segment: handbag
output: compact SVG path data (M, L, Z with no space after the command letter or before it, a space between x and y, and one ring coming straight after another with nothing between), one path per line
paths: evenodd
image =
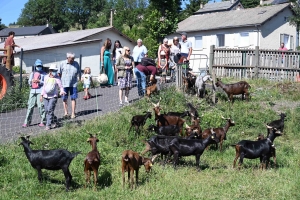
M100 74L98 78L97 78L99 83L102 84L106 84L108 81L108 77L105 73L104 68L103 66Z

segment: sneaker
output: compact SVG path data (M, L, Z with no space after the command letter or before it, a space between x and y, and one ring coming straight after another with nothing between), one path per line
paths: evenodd
M122 100L121 102L120 100L119 106L123 106Z
M77 115L73 114L71 115L71 119L73 119L77 117L75 116Z
M51 127L52 129L57 127L57 124L55 123L54 124L53 123Z
M48 126L46 126L45 130L49 130L52 129Z
M129 101L124 101L125 106L126 105L129 105Z
M37 125L40 127L44 127L45 126L44 123L41 123Z
M22 128L24 128L28 127L28 124L24 124L23 123Z

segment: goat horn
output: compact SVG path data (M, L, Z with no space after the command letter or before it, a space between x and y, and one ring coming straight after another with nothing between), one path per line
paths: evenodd
M192 116L194 117L194 114L192 112L191 115Z
M186 124L186 128L190 128L191 127Z
M151 162L154 162L155 158L160 154L158 154L154 155L151 159Z
M273 127L266 125L267 128L273 128Z
M158 107L159 105L161 100L161 96L157 104Z

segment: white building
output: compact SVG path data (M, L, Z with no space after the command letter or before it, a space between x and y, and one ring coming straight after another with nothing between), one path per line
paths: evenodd
M267 6L261 6L254 8L216 12L201 14L196 13L178 24L177 33L167 37L172 39L175 35L180 37L178 33L183 32L187 32L188 38L193 44L193 55L202 54L209 56L210 46L214 45L219 48L254 48L258 45L260 49L278 49L282 41L288 49L295 50L296 36L296 27L289 24L288 18L294 15L289 3L284 4L282 4ZM199 68L204 68L205 62L192 62L193 71L199 71Z
M135 46L135 42L131 39L113 27L103 27L92 29L74 31L37 36L19 39L15 39L15 43L23 48L23 55L22 68L28 72L32 72L32 66L36 59L41 59L45 67L49 67L53 63L59 64L66 60L66 53L71 52L75 53L75 60L80 63L80 54L81 56L81 67L82 71L86 67L90 67L93 76L99 75L100 69L100 49L106 39L110 38L112 42L111 52L112 52L114 43L117 39L121 42L122 46L127 46L131 49ZM20 66L21 57L20 48L14 48L17 52L15 55L15 65ZM2 42L0 46L4 46Z

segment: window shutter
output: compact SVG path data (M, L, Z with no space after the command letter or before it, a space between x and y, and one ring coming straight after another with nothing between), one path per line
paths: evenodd
M290 49L294 50L294 39L292 35L290 37Z

